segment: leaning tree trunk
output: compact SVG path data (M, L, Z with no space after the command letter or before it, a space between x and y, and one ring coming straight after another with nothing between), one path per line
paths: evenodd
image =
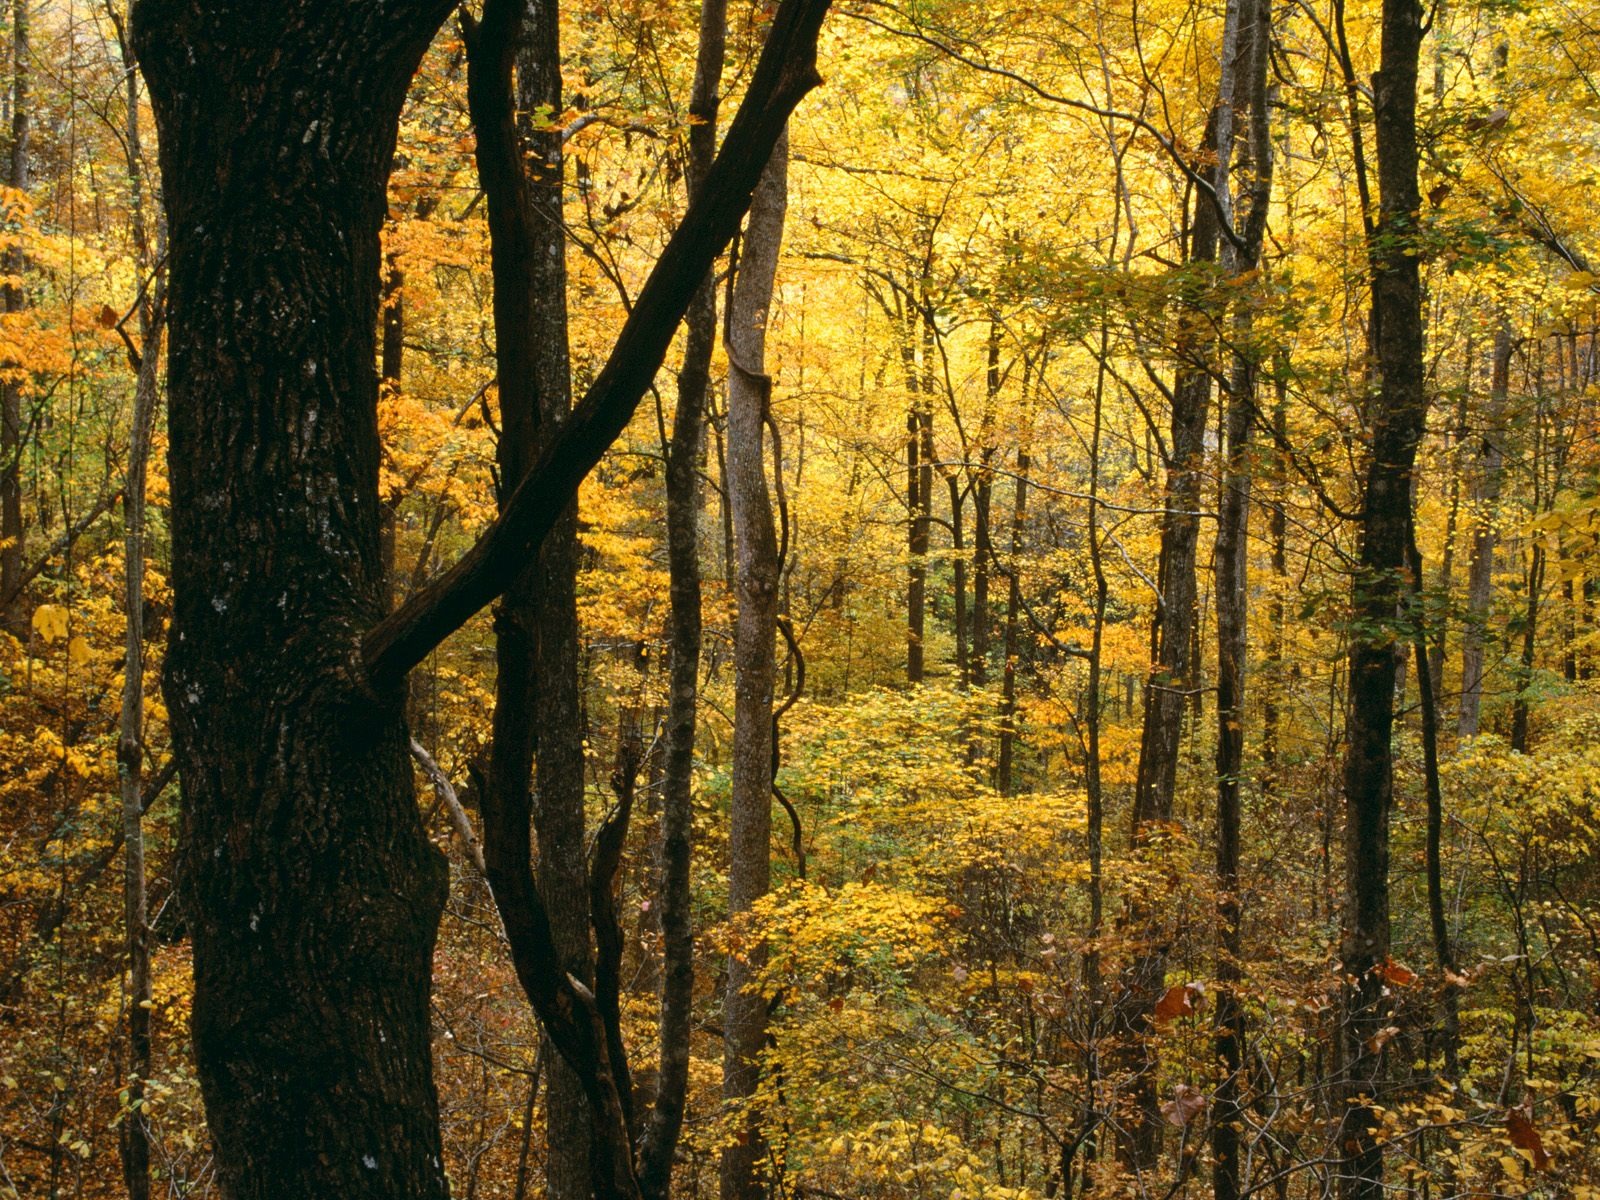
M1414 462L1427 417L1420 276L1415 224L1420 205L1417 180L1416 87L1422 24L1417 0L1384 0L1380 67L1374 77L1374 119L1381 202L1371 247L1373 341L1378 373L1378 403L1372 405L1371 452L1361 510L1361 555L1353 584L1344 788L1346 803L1346 868L1341 957L1344 986L1340 1047L1344 1104L1340 1121L1340 1191L1345 1200L1380 1200L1384 1192L1382 1147L1377 1138L1388 1006L1383 967L1390 951L1389 826L1392 801L1394 694L1400 655L1408 639L1396 635L1395 618L1405 600Z
M373 686L360 671L361 634L382 616L374 337L386 184L404 92L427 43L452 5L436 0L331 5L293 0L241 10L190 0L138 0L132 28L156 111L169 231L169 414L174 613L164 684L184 796L179 868L194 957L193 1045L223 1192L232 1198L446 1196L431 1065L428 999L433 941L447 886L442 857L429 844L414 799L399 679Z
M728 909L732 920L744 913L769 889L776 619L778 600L778 548L765 470L765 423L769 414L771 380L765 373L765 338L787 205L787 134L776 145L752 200L728 321L729 394L728 483L738 558L735 645L735 698ZM748 1106L758 1083L758 1057L766 1037L767 1000L754 990L761 956L750 952L730 956L724 1006L724 1100ZM737 1114L737 1139L722 1151L721 1200L754 1200L765 1192L760 1164L766 1153L755 1116L745 1109Z

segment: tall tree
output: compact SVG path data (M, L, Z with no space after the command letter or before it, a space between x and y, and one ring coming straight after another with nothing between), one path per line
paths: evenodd
M414 800L402 703L405 674L444 637L509 586L635 408L663 358L693 290L732 235L790 111L817 80L813 51L826 0L781 3L745 100L697 203L668 243L593 385L475 548L447 574L381 620L375 348L386 183L404 91L428 41L453 6L433 0L326 5L296 0L262 9L174 0L138 0L132 25L155 105L170 229L169 410L175 624L164 680L185 799L180 857L195 964L193 1040L223 1187L231 1197L446 1195L428 1036L428 968L446 884L442 861L427 841ZM541 979L542 1015L567 1061L583 1058L573 1016L582 1000L565 979Z
M670 671L660 841L660 918L663 960L658 1069L655 1101L639 1147L639 1181L644 1200L665 1200L670 1192L673 1158L684 1115L688 1087L694 979L694 940L691 920L692 778L696 736L702 633L699 527L702 511L699 471L705 447L705 424L717 312L715 280L708 274L697 287L685 318L685 349L677 380L677 402L665 471L670 597ZM691 200L700 192L715 153L727 20L725 0L702 0L696 62L690 101L686 180Z
M1377 1137L1388 1002L1384 967L1390 953L1389 827L1393 796L1393 731L1396 677L1406 638L1396 636L1395 621L1406 600L1414 463L1429 409L1423 369L1423 331L1417 218L1420 209L1416 112L1418 62L1423 32L1421 7L1413 0L1383 0L1380 63L1371 89L1380 203L1370 242L1372 344L1377 374L1376 402L1369 405L1370 449L1359 516L1360 554L1352 590L1344 794L1346 805L1345 890L1340 955L1344 984L1340 1041L1344 1107L1340 1115L1340 1192L1348 1200L1375 1200L1383 1194L1382 1146Z
M735 697L728 909L735 920L769 890L774 743L773 702L779 578L778 545L765 465L772 382L766 372L765 342L787 207L787 134L779 138L754 196L744 234L728 316L726 337L729 363L727 486L733 516L738 567L735 636ZM747 1106L757 1090L759 1054L766 1040L767 1002L755 987L762 960L754 950L730 956L724 1003L724 1100ZM759 1165L767 1152L752 1113L739 1111L736 1140L722 1151L721 1200L754 1200L766 1192Z

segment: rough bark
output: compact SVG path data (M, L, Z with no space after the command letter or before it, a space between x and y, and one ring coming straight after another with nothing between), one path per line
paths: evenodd
M1467 611L1462 634L1462 684L1456 731L1461 739L1476 736L1480 726L1487 629L1497 542L1496 521L1503 476L1504 412L1509 390L1510 366L1513 344L1509 328L1503 321L1495 334L1488 405L1484 409L1474 482L1473 540L1468 575Z
M1426 421L1428 398L1424 387L1421 291L1415 223L1420 204L1417 179L1416 92L1422 14L1415 0L1383 0L1380 66L1373 79L1373 104L1380 205L1371 251L1373 343L1377 370L1377 402L1369 407L1371 443L1360 516L1360 558L1353 581L1344 788L1346 804L1345 890L1340 955L1344 987L1340 1029L1343 1108L1339 1121L1340 1193L1344 1200L1379 1200L1383 1193L1383 1159L1374 1105L1383 1101L1383 1044L1389 1009L1382 969L1390 951L1389 826L1392 803L1394 692L1400 652L1408 639L1396 636L1395 619L1406 598L1414 458Z
M735 635L735 686L728 910L734 921L770 888L770 863L776 622L778 599L778 546L765 466L765 431L771 388L764 361L765 339L787 204L787 134L779 139L752 201L728 318L729 395L728 404L728 492L733 515L738 566ZM767 1000L751 988L762 963L757 953L730 955L724 1005L724 1101L746 1106L755 1092L759 1076L757 1059L766 1037ZM723 1149L720 1171L721 1200L754 1200L766 1191L761 1164L767 1152L753 1113L741 1110L736 1141Z
M447 885L442 857L429 846L414 799L398 675L373 688L359 668L360 634L381 616L375 350L381 221L400 108L415 65L450 6L438 0L326 5L300 0L247 8L188 0L140 0L133 12L133 35L155 106L169 225L169 415L174 614L164 685L182 781L181 886L194 953L193 1043L223 1192L230 1197L445 1197L429 1037L428 993L433 940Z

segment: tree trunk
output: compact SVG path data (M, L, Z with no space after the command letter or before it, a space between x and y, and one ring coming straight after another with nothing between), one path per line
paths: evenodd
M1458 736L1464 739L1476 736L1480 727L1487 632L1497 540L1496 520L1503 475L1503 426L1513 344L1508 324L1503 319L1495 334L1489 402L1485 410L1474 481L1475 503L1473 543L1468 576L1468 607L1462 635L1462 684L1457 727Z
M1406 598L1414 458L1425 426L1428 398L1424 387L1421 289L1414 224L1419 209L1415 107L1422 13L1414 0L1383 0L1380 68L1372 81L1381 209L1371 245L1373 343L1378 373L1377 403L1372 406L1371 450L1361 511L1361 555L1353 583L1344 787L1346 804L1346 864L1341 961L1345 982L1340 1036L1344 1108L1340 1116L1341 1194L1345 1200L1380 1200L1383 1193L1382 1148L1376 1137L1389 1006L1382 969L1390 950L1388 835L1392 798L1394 691L1402 638L1396 638L1395 618Z
M926 577L931 495L924 487L925 476L931 484L931 464L923 464L922 413L930 399L923 394L921 377L916 367L915 344L919 324L918 313L907 292L902 322L902 363L907 392L906 431L906 490L909 520L908 528L907 609L907 682L913 686L922 683L925 673Z
M144 605L143 601L147 470L159 394L160 347L165 301L164 281L157 279L151 297L138 303L140 346L127 467L123 487L125 652L117 753L122 807L124 862L125 936L129 975L127 994L127 1059L123 1077L127 1100L119 1139L124 1181L130 1200L148 1200L150 1193L150 1124L145 1107L152 1060L151 1031L152 989L143 826ZM125 129L134 243L141 284L151 259L147 242L139 100L139 75L131 60L131 48L123 46L124 57L130 60L125 83L126 122Z
M21 636L24 630L21 605L24 545L21 488L22 429L21 410L22 382L8 379L0 382L0 599L0 624ZM19 192L27 193L30 183L31 98L30 93L31 65L28 0L13 0L11 136L7 185ZM0 300L6 313L20 313L27 307L27 297L19 284L8 281L0 291ZM3 257L3 270L8 279L16 280L24 270L21 248L12 246Z
M446 1196L429 1039L428 993L434 936L447 887L443 859L429 844L414 800L399 678L372 686L358 667L362 633L381 616L375 345L384 189L405 90L427 43L451 6L438 0L332 6L293 0L241 14L195 0L138 0L133 33L156 109L170 236L169 414L174 616L164 684L184 796L179 869L194 958L193 1044L223 1191L229 1198Z
M1029 433L1025 429L1023 442L1017 452L1017 465L1011 526L1010 561L1007 568L1008 598L1003 639L1002 690L998 755L996 770L996 788L1003 796L1012 794L1015 782L1016 702L1016 670L1020 647L1021 588L1020 573L1020 557L1025 529L1027 493L1031 463L1025 440Z
M973 485L974 529L973 542L970 679L975 688L987 684L991 620L989 597L990 589L990 568L993 551L991 532L995 408L1001 386L1000 356L1001 346L1001 328L997 318L991 317L986 346L985 408L980 421L977 446L978 460Z
M1143 847L1153 826L1171 819L1186 700L1195 686L1196 570L1204 446L1212 379L1205 364L1210 338L1190 335L1178 349L1183 359L1172 386L1166 490L1161 526L1160 592L1152 634L1154 666L1145 682L1143 723L1132 813L1131 845ZM1165 974L1165 954L1155 948L1139 952L1128 970L1116 1022L1133 1077L1131 1085L1141 1115L1119 1140L1119 1152L1125 1161L1145 1169L1156 1163L1163 1134L1154 1078L1157 1066L1152 1043L1153 1013ZM1188 262L1204 267L1217 261L1219 236L1218 215L1208 198L1195 191ZM1134 913L1135 925L1149 925L1150 913ZM1215 146L1219 135L1213 121L1207 139Z
M730 919L736 920L769 890L773 744L773 703L778 592L778 548L765 469L765 424L770 406L771 379L765 375L765 339L787 204L787 134L774 149L751 204L728 321L729 392L728 407L728 490L733 512L738 563L735 644L735 697L728 904ZM761 965L758 954L730 955L724 1007L724 1101L748 1105L756 1090L759 1054L766 1039L767 1000L752 988ZM752 1113L739 1112L737 1140L721 1153L721 1200L754 1200L766 1191L761 1164L767 1152Z
M1240 878L1242 783L1244 767L1248 641L1248 567L1252 432L1255 421L1258 366L1250 298L1244 297L1231 322L1233 350L1225 422L1226 451L1214 554L1217 621L1217 875L1219 922L1214 1050L1222 1076L1216 1088L1212 1117L1213 1200L1239 1200L1247 1185L1241 1156L1246 1025L1240 990L1243 982ZM1272 14L1269 0L1237 0L1236 36L1224 39L1223 54L1236 53L1236 71L1223 77L1234 86L1221 100L1236 109L1239 197L1234 220L1242 242L1224 252L1224 268L1234 281L1258 269L1274 171L1267 86ZM1225 147L1219 147L1218 191L1226 203L1230 193Z
M638 1177L643 1200L667 1200L671 1187L673 1157L684 1118L689 1074L694 985L691 870L693 818L692 789L702 631L699 525L702 505L698 469L705 443L705 419L716 322L715 283L708 274L697 289L686 318L684 359L678 376L677 405L666 467L666 496L670 599L671 657L660 844L660 918L663 949L663 971L659 1025L659 1069L654 1105L638 1149ZM691 98L687 182L691 198L699 191L714 155L726 37L726 0L702 0L697 59Z

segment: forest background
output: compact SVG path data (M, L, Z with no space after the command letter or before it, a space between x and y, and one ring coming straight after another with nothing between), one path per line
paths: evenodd
M1573 2L1043 4L1025 8L934 0L837 7L821 28L818 87L797 108L741 236L698 292L664 368L546 543L543 583L511 592L412 667L404 698L421 823L450 866L428 1006L438 1149L455 1194L1012 1199L1096 1195L1596 1195L1600 1079L1600 911L1594 862L1600 770L1600 412L1600 8ZM116 3L12 0L7 28L0 394L0 1196L247 1195L256 1177L219 1127L217 1069L190 1046L194 932L211 892L184 882L178 771L162 677L176 573L162 353L169 259L153 113ZM496 518L574 397L593 387L747 86L774 10L736 3L497 4L439 30L409 86L392 160L373 357L386 603L426 594ZM538 899L556 942L536 965L598 1003L589 1074L529 969L500 834L515 783L531 796ZM1403 204L1377 71L1407 13L1416 26L1412 204ZM1397 405L1396 320L1376 317L1407 262L1416 273L1416 395ZM561 329L504 307L522 285ZM1411 420L1414 468L1385 441ZM553 232L565 273L538 272ZM1383 527L1400 557L1374 565ZM624 1166L591 1162L615 1138Z

